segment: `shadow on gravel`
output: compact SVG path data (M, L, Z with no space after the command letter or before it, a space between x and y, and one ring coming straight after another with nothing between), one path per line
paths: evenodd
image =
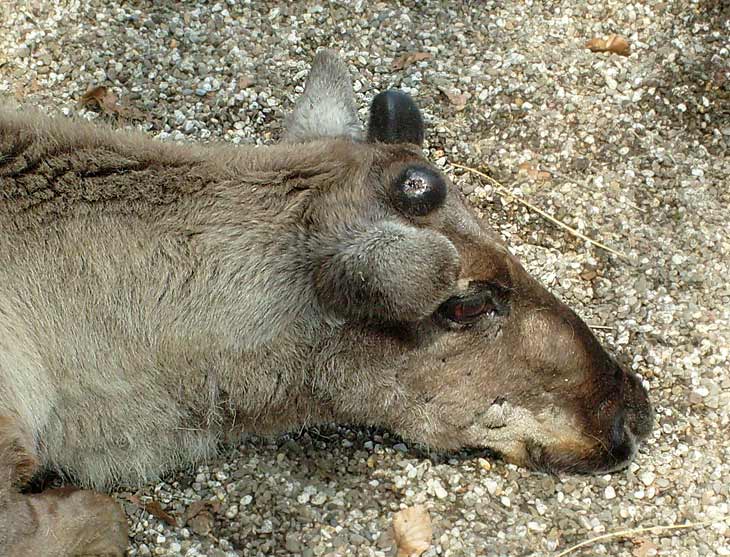
M666 128L677 130L696 139L714 154L721 155L730 147L730 135L723 135L720 140L712 135L716 129L729 131L730 121L730 59L720 54L720 50L727 47L727 38L730 31L730 4L725 0L703 0L695 10L681 11L675 7L674 17L668 19L673 27L666 35L675 36L682 34L693 36L695 40L682 46L676 59L671 56L677 49L676 45L669 44L658 47L656 72L648 76L660 96L667 102L665 106L671 112L666 115ZM661 112L662 107L651 98L651 106L645 106ZM683 104L686 110L675 110Z

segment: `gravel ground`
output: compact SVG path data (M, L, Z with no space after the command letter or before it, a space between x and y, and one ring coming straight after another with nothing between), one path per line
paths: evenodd
M730 154L730 4L722 0L404 2L281 3L267 2L131 2L5 1L0 6L0 99L93 117L98 115L77 107L78 98L92 85L108 85L124 108L120 125L134 125L167 140L271 143L275 141L317 47L338 48L350 62L358 98L364 108L377 90L399 86L417 98L429 126L429 153L484 212L532 272L599 329L600 337L646 379L656 406L658 427L628 471L601 477L548 477L473 454L432 455L383 432L332 427L274 440L250 439L207 465L119 495L129 513L132 555L334 555L392 556L387 532L394 510L421 502L431 511L435 542L425 555L554 555L587 538L631 528L715 520L707 526L614 538L576 551L571 555L730 555L730 449L727 443L730 401L730 240L728 235ZM627 255L619 258L574 237L451 163L485 169L508 189L584 233ZM631 56L589 52L585 41L617 33L629 38ZM406 52L425 52L431 56L396 70L392 62Z

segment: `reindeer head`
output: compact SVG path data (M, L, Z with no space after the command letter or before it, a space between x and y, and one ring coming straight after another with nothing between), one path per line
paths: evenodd
M286 125L285 142L315 145L327 140L330 150L350 153L348 177L313 203L306 216L312 280L318 301L333 332L322 345L319 367L312 380L312 391L337 420L380 425L437 448L486 447L514 462L545 470L595 472L619 469L633 457L638 442L649 433L653 417L646 392L635 375L622 369L602 347L583 321L535 280L470 207L457 188L422 156L423 120L411 98L402 92L384 91L373 99L367 135L361 131L347 68L334 54L325 51L318 53L305 89Z

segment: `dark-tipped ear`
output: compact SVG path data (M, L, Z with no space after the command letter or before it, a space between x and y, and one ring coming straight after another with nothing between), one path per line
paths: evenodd
M424 124L420 111L411 97L402 91L390 90L380 93L372 100L368 132L368 141L373 142L392 143L409 143L422 146L424 139Z
M304 92L295 105L294 109L285 122L285 131L282 142L303 142L319 138L334 137L348 137L359 140L362 135L362 126L358 116L350 74L344 61L332 50L321 50L316 55L313 61L311 70L307 78Z

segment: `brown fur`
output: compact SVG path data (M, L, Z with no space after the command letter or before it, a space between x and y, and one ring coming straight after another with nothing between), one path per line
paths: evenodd
M324 115L329 127L318 136L315 111L296 112L288 143L256 149L172 145L83 123L3 110L0 117L0 495L6 501L0 511L0 550L15 556L44 546L49 530L60 542L48 555L121 551L120 520L107 498L84 490L62 499L53 494L21 497L12 486L38 466L58 470L82 485L97 487L145 481L182 464L207 458L230 433L273 433L320 422L376 424L437 448L490 447L517 462L550 470L605 471L625 464L652 421L645 391L606 354L582 321L532 279L450 185L445 201L425 216L409 215L391 204L393 182L405 167L429 167L416 145L361 143L356 117L347 112ZM471 288L499 294L499 310L466 327L444 319L442 307ZM347 94L342 64L326 52L315 62L309 95ZM352 110L350 101L326 104L327 111ZM102 540L93 534L106 520L112 534ZM342 136L332 137L332 127L342 124ZM321 72L341 72L332 80Z

